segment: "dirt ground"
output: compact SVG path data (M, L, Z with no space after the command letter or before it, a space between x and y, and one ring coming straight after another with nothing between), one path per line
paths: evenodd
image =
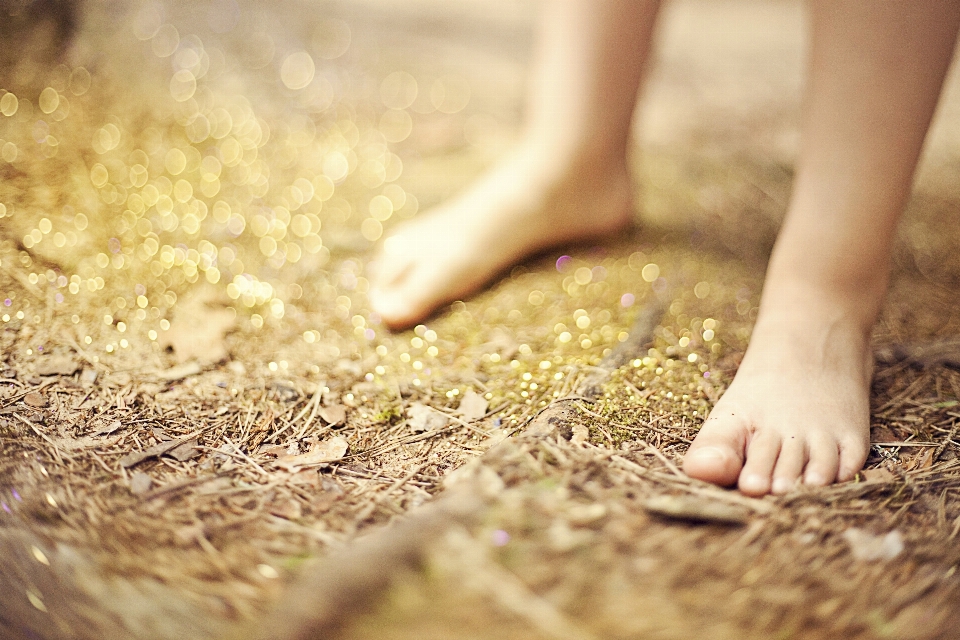
M160 4L92 3L56 20L21 13L0 23L2 38L21 47L2 72L0 107L0 543L0 630L4 638L520 639L960 638L960 544L960 350L957 284L960 279L960 68L952 72L898 240L891 290L877 329L870 459L854 482L757 500L686 478L676 467L703 419L734 375L755 318L765 262L786 205L796 147L806 28L800 2L682 0L666 4L650 77L638 106L634 167L638 185L636 229L595 244L557 249L519 265L475 298L455 303L415 330L391 334L367 307L368 262L383 231L457 191L508 147L518 128L536 3L371 0L261 3L211 0Z

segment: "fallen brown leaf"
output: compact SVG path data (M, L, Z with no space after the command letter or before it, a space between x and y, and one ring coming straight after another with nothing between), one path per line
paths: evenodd
M169 348L173 350L177 362L181 364L195 359L200 365L217 363L227 358L228 354L224 340L226 334L235 327L236 312L226 307L221 301L219 294L213 288L205 287L184 296L176 306L170 328L161 334L158 342L163 349Z
M200 451L197 447L198 441L195 437L194 439L186 441L172 449L167 454L181 462L189 460L200 455Z
M346 407L341 404L334 404L334 405L323 407L319 410L318 415L327 423L332 426L340 425L344 423L346 418Z
M166 441L137 452L132 452L124 456L119 460L119 464L124 468L129 468L134 466L147 459L165 454L185 444L195 446L197 433L178 439Z
M118 420L114 420L109 424L102 427L95 432L94 435L107 435L112 433L116 431L122 427L122 423Z

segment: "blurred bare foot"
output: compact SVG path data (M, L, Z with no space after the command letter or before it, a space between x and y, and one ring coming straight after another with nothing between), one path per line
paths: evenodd
M535 147L517 151L497 165L462 194L396 229L384 242L376 266L370 298L373 308L390 328L401 329L420 322L444 304L462 298L482 287L506 267L552 246L616 232L629 226L632 216L632 188L624 157L609 159L583 158L559 166L552 157Z
M690 476L723 486L737 485L747 495L784 494L801 484L820 486L851 479L862 467L869 448L869 392L872 370L868 328L854 318L859 315L837 296L827 292L811 291L807 294L771 297L779 301L763 308L746 354L731 386L712 410L685 457L683 467Z

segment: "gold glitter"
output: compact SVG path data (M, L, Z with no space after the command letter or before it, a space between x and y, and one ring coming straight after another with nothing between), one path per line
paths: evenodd
M390 198L384 195L378 195L371 199L369 210L372 217L379 221L385 221L390 218L394 211L394 205Z
M170 92L172 97L179 102L184 102L192 98L196 92L197 86L196 78L190 70L186 69L182 69L174 74L170 82Z
M404 71L397 71L388 75L380 85L380 95L384 105L390 109L404 110L410 107L417 98L418 88L416 78Z
M579 285L584 286L590 283L593 277L592 270L586 267L580 267L575 271L574 276L574 281Z
M58 108L60 101L60 97L56 89L50 87L46 87L39 96L38 105L41 111L45 114L51 114Z
M304 51L298 51L287 56L281 66L280 73L281 80L288 89L297 90L304 89L313 81L315 73L315 64L310 54Z
M412 119L406 111L400 110L392 109L385 112L381 117L379 123L379 130L387 141L393 143L399 143L408 138L412 131L413 125Z
M430 91L430 99L433 106L440 112L450 114L457 113L465 108L470 98L470 88L468 83L462 78L455 76L445 76L434 81Z
M349 48L351 41L351 31L349 25L342 20L334 19L328 19L320 22L313 34L312 41L312 47L320 58L327 60L335 59L343 55Z
M10 92L6 92L0 99L0 113L9 117L14 115L18 111L19 105L19 101L16 95Z
M649 263L642 268L641 275L644 281L648 282L652 282L658 278L660 273L660 270L658 265L654 263Z
M82 96L88 91L91 85L91 76L88 70L83 67L78 67L71 72L69 83L70 91L76 96Z
M12 164L18 158L18 149L15 143L11 142L6 142L0 150L0 156L5 161ZM11 93L6 95L12 95Z
M363 237L372 242L378 240L381 236L383 232L383 227L380 221L373 218L368 218L361 223L361 233Z
M179 31L172 25L168 24L164 24L159 26L152 36L151 47L155 55L162 58L171 56L178 48L180 43Z

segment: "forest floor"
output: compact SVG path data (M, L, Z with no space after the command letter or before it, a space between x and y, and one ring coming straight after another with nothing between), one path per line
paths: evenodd
M518 265L487 289L408 332L388 332L367 305L368 263L384 230L456 192L506 149L517 132L536 7L533 3L366 0L272 4L214 1L87 6L60 63L41 49L5 69L0 102L0 511L0 630L8 638L543 638L547 639L948 638L960 627L960 440L960 257L960 69L949 80L895 251L893 284L874 335L878 363L872 395L871 449L865 470L850 482L758 500L689 479L677 467L705 415L733 377L755 319L765 262L787 202L796 148L805 30L800 2L683 0L666 5L650 78L639 105L633 166L638 187L636 230L595 244L558 249ZM45 41L43 23L16 31L26 53Z

